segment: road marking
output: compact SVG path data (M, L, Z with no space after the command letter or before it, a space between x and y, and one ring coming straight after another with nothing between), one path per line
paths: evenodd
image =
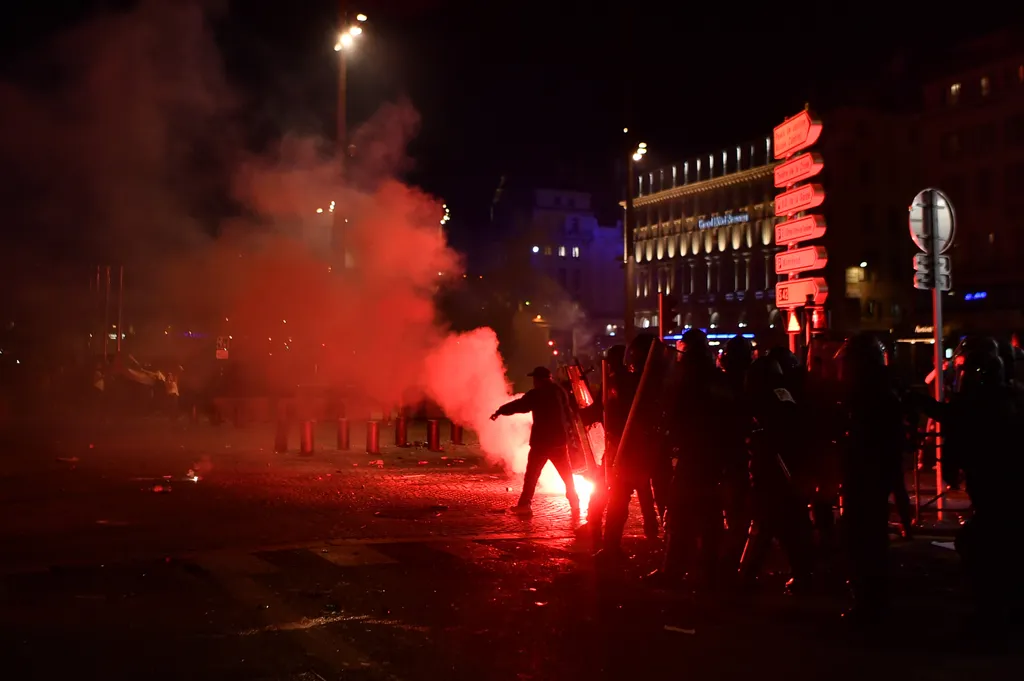
M228 564L228 570L216 569L216 561L209 562L205 561L203 567L236 602L252 608L263 627L251 631L257 633L264 631L287 631L292 633L297 643L310 655L318 659L340 673L351 668L368 668L376 666L371 659L352 646L338 635L322 628L331 621L319 621L301 617L270 589L262 586L250 576L232 572L231 568L241 565L243 561ZM312 621L311 626L290 625L286 623L299 623Z
M233 551L220 551L202 554L196 557L193 562L211 573L224 575L239 576L258 576L278 573L280 571L278 567L249 553Z
M337 614L311 618L303 618L297 621L270 625L238 632L239 636L250 636L270 632L303 631L340 622L359 622L370 625L389 626L394 628L423 633L429 633L430 628L421 626L409 625L398 620L378 618L366 615Z
M393 558L366 546L354 545L330 546L319 548L311 548L307 551L321 558L341 567L350 567L392 564L399 562Z

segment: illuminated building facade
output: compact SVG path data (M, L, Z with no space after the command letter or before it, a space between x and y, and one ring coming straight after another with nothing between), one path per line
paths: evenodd
M784 340L784 321L774 304L775 287L773 228L776 221L773 214L773 167L770 137L639 175L634 203L635 228L632 248L636 259L635 278L631 286L635 299L635 325L642 330L658 328L658 293L672 296L678 303L662 325L669 338L691 327L706 329L712 335L752 334L758 338Z
M633 251L636 258L636 326L650 329L658 327L658 292L680 301L663 325L667 336L695 326L723 338L739 333L752 334L760 343L785 344L786 316L775 306L775 254L783 249L774 244L774 226L783 220L774 214L774 170L771 137L639 175L635 202L636 227ZM814 181L825 186L826 200L815 212L824 215L829 231L817 242L828 249L828 265L812 275L825 277L829 290L826 312L829 327L839 335L863 329L900 334L902 327L928 323L929 317L915 315L912 261L914 249L907 231L907 207L915 192L916 162L910 132L914 117L904 112L883 112L874 106L839 107L822 114L823 134L814 150L823 156L824 170Z
M1024 293L1021 264L1024 260L1024 45L1020 31L1006 31L958 46L923 87L924 109L921 128L922 186L937 186L951 198L958 221L952 250L952 287L947 306L949 324L964 331L1004 332L1024 326Z

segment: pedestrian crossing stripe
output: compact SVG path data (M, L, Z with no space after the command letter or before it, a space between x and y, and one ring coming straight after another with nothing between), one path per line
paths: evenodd
M330 546L319 548L310 548L309 552L332 563L341 567L352 567L391 564L399 562L383 553L375 550L366 545L349 544L351 545Z

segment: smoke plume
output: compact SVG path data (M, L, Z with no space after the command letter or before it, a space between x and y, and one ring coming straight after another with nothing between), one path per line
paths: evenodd
M39 364L70 356L87 365L102 351L86 338L106 336L112 320L97 309L97 293L88 288L98 265L125 266L125 308L126 349L139 357L190 353L212 360L212 337L230 336L232 357L244 365L248 383L281 394L302 385L342 390L352 418L426 394L441 405L450 417L477 431L485 451L518 472L524 469L530 416L490 422L489 415L511 396L494 332L484 328L465 335L448 335L433 300L441 283L460 276L460 256L448 247L440 227L441 201L397 179L410 163L404 151L419 122L409 102L388 103L352 136L355 157L340 159L327 141L286 133L255 153L243 114L247 98L230 86L202 4L149 0L129 12L106 14L59 36L28 57L15 78L0 84L0 160L8 170L3 198L11 233L21 236L6 248L7 290L22 293L8 302L19 323L37 331L49 320L58 319L60 341Z

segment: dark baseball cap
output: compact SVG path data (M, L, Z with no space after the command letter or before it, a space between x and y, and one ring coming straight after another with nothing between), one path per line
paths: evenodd
M526 375L530 377L535 377L544 379L551 378L551 374L550 370L544 367L537 367Z

